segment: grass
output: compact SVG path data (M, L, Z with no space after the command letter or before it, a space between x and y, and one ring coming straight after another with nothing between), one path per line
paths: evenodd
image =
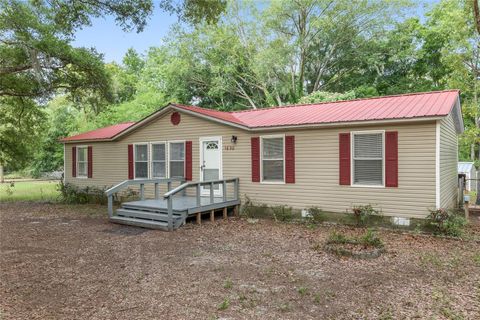
M22 182L6 183L0 184L0 202L29 201L54 201L58 200L60 194L57 190L58 181L28 181Z
M230 305L230 300L227 298L225 298L222 303L218 306L218 310L224 310L228 309L228 308Z

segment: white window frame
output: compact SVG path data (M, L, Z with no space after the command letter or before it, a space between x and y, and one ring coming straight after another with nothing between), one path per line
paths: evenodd
M360 131L350 131L350 148L351 160L350 169L351 181L350 185L353 187L370 188L385 188L385 130L364 130ZM374 185L354 184L354 177L355 173L354 170L354 160L355 162L354 153L354 136L364 134L379 134L380 132L382 135L382 185ZM374 159L377 160L379 159Z
M266 135L260 136L260 183L263 184L285 184L285 134L278 134L276 135ZM263 177L263 139L268 139L271 138L282 138L283 142L282 144L283 150L283 181L278 181L264 180ZM270 160L281 160L279 159L267 159Z
M171 152L170 153L171 144L174 143L183 143L184 147L184 161L183 159L184 165L184 169L183 178L185 179L186 160L186 140L174 140L170 141L167 141L168 147L167 155L168 163L167 167L168 171L168 178L171 178L170 168L171 168L170 164L171 160L170 158ZM172 160L175 161L179 162L179 160Z
M169 160L167 146L168 142L166 141L154 141L149 143L149 171L149 177L158 179L164 179L168 177L168 164ZM161 162L159 161L154 161L153 158L153 145L157 145L159 144L164 144L165 146L165 177L155 177L153 174L153 163L156 162Z
M134 180L150 179L150 152L149 143L147 142L141 142L137 143L134 143L133 146L133 160L134 168L133 166ZM138 177L137 179L136 172L136 146L138 145L146 145L147 147L147 177ZM143 161L138 161L141 162L145 162Z
M88 145L78 145L80 146L76 146L76 177L82 179L87 179L88 177L88 165L89 167L88 158ZM86 171L85 175L81 175L79 171L79 153L80 149L84 149L86 150L86 154L85 161L82 162L86 164Z

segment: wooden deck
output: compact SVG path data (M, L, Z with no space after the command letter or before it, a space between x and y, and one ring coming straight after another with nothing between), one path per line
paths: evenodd
M142 191L141 194L141 199L122 203L120 208L113 213L112 202L113 194L126 186L135 184L135 181L128 180L108 190L107 195L109 198L109 217L112 222L149 228L161 229L170 231L178 228L185 223L186 218L190 216L196 215L198 224L200 223L202 213L209 213L212 221L216 210L223 210L223 217L226 217L228 208L234 208L234 211L238 211L238 206L240 202L238 190L238 179L227 179L225 180L203 182L191 182L185 183L172 190L168 191L161 199L155 191L156 199L145 199ZM211 190L210 196L201 196L199 188L203 185L210 185L210 189L214 191L213 185L222 185L223 196L215 196ZM142 184L151 183L157 184L170 181L151 180L151 181L144 180L138 183L143 188ZM185 195L188 188L196 188L196 196ZM234 183L233 194L227 194L227 183Z

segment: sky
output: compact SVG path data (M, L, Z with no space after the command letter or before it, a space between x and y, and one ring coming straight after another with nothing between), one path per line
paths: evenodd
M178 21L177 17L164 12L156 5L154 12L143 32L137 34L135 31L129 32L124 32L121 27L117 26L113 17L109 16L102 18L94 19L91 26L78 31L73 45L77 47L92 47L96 48L97 52L104 54L104 61L108 63L113 61L121 63L123 57L129 48L133 48L140 53L145 53L150 47L161 45L163 40L170 30L170 27ZM421 5L415 8L413 14L423 18L425 8ZM440 0L423 0L428 7Z
M77 31L75 40L72 44L76 47L92 47L96 48L97 52L104 54L104 62L110 62L114 61L121 63L123 57L127 50L132 46L138 53L144 53L150 46L158 46L162 43L162 39L166 36L169 31L171 26L179 20L175 15L171 15L162 11L157 6L154 13L150 18L146 27L141 33L131 32L124 32L121 27L116 25L114 17L108 16L103 18L93 19L92 26Z

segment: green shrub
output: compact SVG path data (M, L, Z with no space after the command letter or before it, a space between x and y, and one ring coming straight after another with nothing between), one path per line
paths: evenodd
M275 206L271 208L272 212L272 216L275 221L288 222L293 220L294 218L293 209L290 207L282 205L278 205L280 206Z
M383 243L382 241L374 231L370 229L367 230L367 231L359 240L363 245L377 247L383 247Z
M335 231L330 234L327 240L327 244L355 244L362 245L368 247L372 247L381 248L384 246L383 242L373 230L368 229L365 234L359 237L349 237L343 234L339 233Z
M91 187L86 187L82 188L71 184L65 183L61 180L57 188L61 195L61 200L66 203L73 204L83 204L87 203L106 204L107 202L107 198L105 194L105 188Z
M311 207L307 209L307 212L308 214L306 218L306 222L310 224L319 224L325 221L326 218L324 213L320 208L316 207Z
M348 238L344 235L335 231L333 231L329 236L327 242L328 243L338 243L342 244L347 243L349 242L349 238Z
M367 223L371 216L378 215L382 214L378 210L374 209L372 205L370 204L366 204L368 205L354 205L352 208L352 213L357 225L363 225Z
M267 217L268 215L268 206L265 204L255 204L246 194L245 196L245 200L242 206L242 210L241 215L247 218L258 218Z
M440 209L430 210L430 213L425 222L424 227L427 231L433 232L435 234L439 234L449 236L453 236L457 237L462 236L464 229L468 222L464 217L452 210Z

